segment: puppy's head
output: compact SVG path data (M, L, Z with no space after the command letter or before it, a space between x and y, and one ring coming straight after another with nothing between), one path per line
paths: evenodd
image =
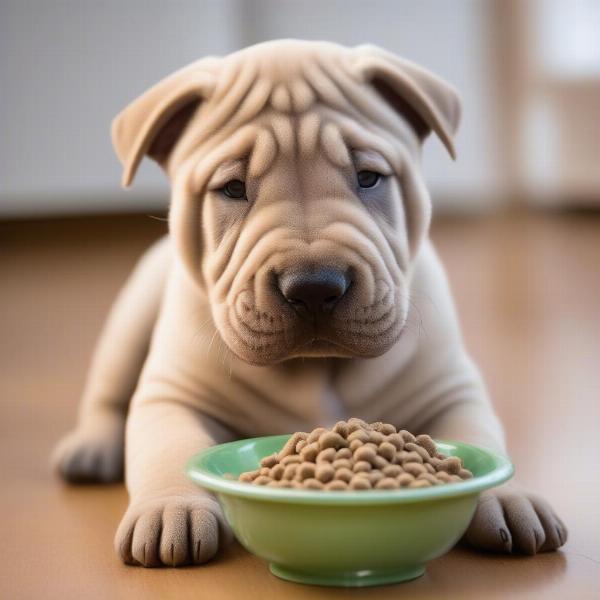
M143 155L149 155L161 164L172 180L170 226L179 257L192 279L208 293L216 326L229 348L239 357L253 364L268 364L299 356L378 356L395 344L407 319L411 267L429 223L430 204L419 170L420 143L433 130L453 155L452 137L459 121L459 102L452 88L418 66L369 45L350 49L327 43L286 41L261 44L220 59L208 58L193 64L156 85L123 111L113 122L113 141L124 166L124 184L128 186Z

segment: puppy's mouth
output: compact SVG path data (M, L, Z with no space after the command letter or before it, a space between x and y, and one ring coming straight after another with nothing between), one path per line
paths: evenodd
M241 296L236 305L225 308L226 315L222 322L230 325L222 329L224 340L234 354L245 362L256 365L276 364L293 358L312 357L372 358L384 354L397 342L406 322L407 314L403 305L397 300L382 295L378 302L367 306L339 305L332 311L313 311L309 314L303 314L280 297L280 304L268 312L260 312L254 308L253 298Z
M295 340L294 344L286 345L267 343L258 347L250 348L243 344L236 343L228 345L234 354L246 363L258 366L267 366L298 358L373 358L381 355L388 351L400 338L405 328L404 322L394 331L389 331L385 341L376 336L370 341L362 340L362 342L350 340L343 340L321 333L312 333Z

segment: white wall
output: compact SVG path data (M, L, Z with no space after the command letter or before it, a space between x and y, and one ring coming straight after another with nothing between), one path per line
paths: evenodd
M109 130L111 120L126 104L162 77L205 54L229 52L237 47L235 3L228 0L197 1L193 0L104 0L0 0L0 215L105 212L119 210L144 210L166 205L168 189L161 171L147 160L132 191L120 190L120 168L111 146Z
M494 102L488 91L488 3L465 0L442 3L435 0L202 0L140 1L0 0L0 217L128 210L151 210L166 204L167 185L158 168L146 161L132 191L119 190L120 168L110 145L109 126L112 117L138 94L171 71L206 54L222 54L258 41L281 37L324 39L350 44L374 42L418 62L447 78L460 90L464 101L464 118L458 138L459 161L453 164L437 141L427 143L425 171L437 202L452 201L451 207L479 209L494 198L498 182L495 168L493 136Z
M494 126L496 111L494 99L490 93L491 61L488 37L490 3L471 0L454 0L450 2L435 0L328 0L307 2L302 0L259 0L244 3L244 45L278 37L293 37L311 39L325 39L351 45L375 43L429 68L452 83L460 92L463 102L463 119L457 138L458 161L452 162L438 141L429 140L425 149L424 168L435 201L439 208L462 210L478 210L497 200L499 185L495 159Z

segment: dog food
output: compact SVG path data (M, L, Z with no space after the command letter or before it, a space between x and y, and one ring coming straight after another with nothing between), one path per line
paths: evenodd
M466 480L473 476L458 457L444 455L438 451L430 435L415 435L405 430L397 431L393 425L381 422L369 423L357 418L352 418L347 421L339 421L330 430L320 426L309 433L303 432L294 433L280 452L266 457L261 460L259 469L240 474L239 481L271 487L337 491L378 489L423 488Z

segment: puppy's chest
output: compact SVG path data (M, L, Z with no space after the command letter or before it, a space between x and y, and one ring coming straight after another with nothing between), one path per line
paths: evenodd
M293 361L269 368L244 368L236 374L244 393L245 421L238 425L244 432L253 435L309 429L321 425L331 425L338 420L356 416L371 420L382 420L391 392L385 390L396 375L397 364L392 361L374 361L339 359L313 359Z

